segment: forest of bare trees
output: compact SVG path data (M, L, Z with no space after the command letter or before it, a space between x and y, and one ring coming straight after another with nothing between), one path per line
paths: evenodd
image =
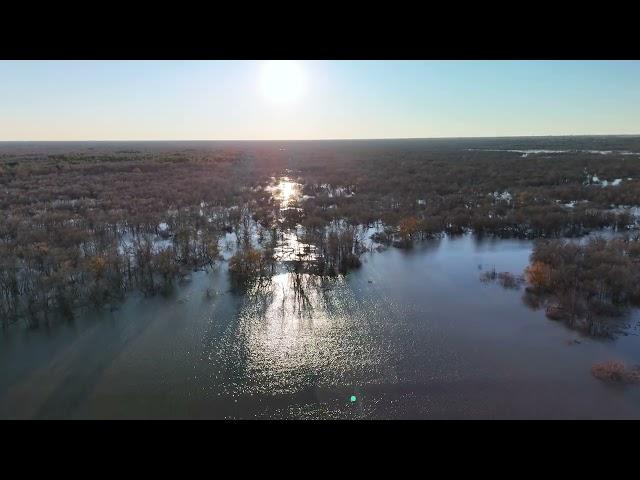
M525 295L533 295L545 301L548 318L567 321L570 325L585 329L592 334L607 334L607 325L600 322L602 318L619 317L628 306L640 306L640 236L606 239L597 237L583 243L561 240L537 241L531 256L531 263L524 273L529 286Z
M308 250L300 257L304 270L321 275L343 274L359 265L367 227L378 226L375 241L406 248L424 237L468 232L505 237L542 238L573 237L604 228L625 232L637 227L630 207L640 205L640 160L626 153L602 155L573 150L554 155L536 154L523 159L520 153L466 148L463 144L408 142L262 142L216 146L171 146L149 148L75 147L60 151L3 150L0 155L0 316L3 326L22 318L32 326L57 316L70 318L78 308L114 307L133 289L149 295L170 293L176 279L193 270L220 264L220 241L230 234L235 235L236 249L227 266L237 284L271 276L275 270L274 252L283 232L294 230ZM568 305L577 312L585 301L590 310L635 299L638 294L629 287L636 279L635 244L629 243L623 254L619 243L599 244L577 253L568 246L553 243L535 250L535 262L554 266L553 278L565 278L574 260L558 261L569 254L592 263L599 258L592 252L604 248L619 262L600 270L582 269L578 275L596 275L596 279L571 277L583 285L581 292L559 283L534 285L560 296L574 295ZM292 207L283 210L266 187L285 173L301 185L301 195Z

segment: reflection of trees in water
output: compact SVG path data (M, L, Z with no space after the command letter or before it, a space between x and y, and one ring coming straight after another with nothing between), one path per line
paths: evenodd
M334 284L329 277L316 274L314 266L302 261L285 262L286 272L261 277L250 284L245 286L245 290L238 290L234 292L242 294L246 302L251 304L253 313L261 317L267 316L272 306L277 306L277 310L283 318L289 312L295 315L303 315L310 318L315 308L324 308L328 303L330 296L329 292Z
M629 312L640 305L640 272L637 265L640 260L640 238L636 236L605 239L596 237L583 242L574 242L563 240L537 241L530 258L531 263L526 267L522 281L526 281L527 286L522 296L522 304L534 310L545 309L545 316L549 319L562 322L568 327L591 336L613 337L630 327ZM521 279L507 272L498 273L494 270L482 272L480 279L485 282L498 281L504 288L518 288Z
M266 278L253 285L253 288L248 292L246 292L246 296L253 304L257 314L265 316L269 306L273 303L275 294L273 289L274 285L270 278Z
M526 289L522 296L522 300L523 304L532 310L536 311L540 309L544 306L544 301L540 296L535 294L528 289Z
M317 287L316 277L314 275L310 275L304 272L305 268L303 262L299 261L289 262L287 268L292 286L294 312L297 309L297 313L304 314L311 316L313 305L308 294L309 290Z
M544 309L546 317L551 320L560 321L569 328L594 337L614 337L630 326L629 310L621 307L613 309L598 310L594 305L589 305L582 299L571 293L557 293L543 292L527 287L521 298L524 305L535 311Z
M252 286L242 297L235 295L230 297L240 300L235 319L228 328L220 331L220 337L212 341L208 362L223 394L247 393L315 395L316 387L324 385L348 385L365 381L376 381L388 374L396 354L391 351L393 344L387 340L393 333L386 330L399 328L395 322L385 326L385 322L372 321L376 318L396 318L398 305L376 298L359 300L342 276L331 277L314 274L310 265L304 262L292 262L285 265L286 270Z
M630 308L640 305L640 273L637 268L640 257L640 241L637 237L611 239L593 238L581 243L558 240L537 242L531 255L531 264L524 270L528 286L523 299L525 305L535 308L545 307L545 315L552 320L562 321L569 327L594 336L613 336L623 328L628 327L625 323Z

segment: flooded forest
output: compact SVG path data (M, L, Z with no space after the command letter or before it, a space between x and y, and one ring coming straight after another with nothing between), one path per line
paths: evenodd
M417 418L640 417L637 324L640 294L640 137L540 137L477 139L265 142L0 142L0 418L168 417L191 418ZM532 399L522 394L522 385L539 389Z

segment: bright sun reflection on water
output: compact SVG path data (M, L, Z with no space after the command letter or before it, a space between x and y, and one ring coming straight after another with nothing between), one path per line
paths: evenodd
M273 186L269 187L275 199L281 203L281 209L289 208L300 198L300 185L286 177L283 177L279 179L278 183Z
M288 203L294 195L295 190L295 186L293 182L287 181L281 181L279 185L283 202Z
M375 297L364 299L354 290L345 276L329 277L291 271L296 261L313 262L317 253L314 246L303 242L304 230L301 225L285 229L279 236L275 256L281 267L276 275L251 287L244 295L236 317L228 332L214 347L210 359L225 359L218 373L225 394L238 395L254 394L271 395L296 394L300 392L318 392L317 388L338 387L351 389L354 382L378 382L395 378L395 372L386 367L394 354L383 340L382 324L370 320L377 317L394 314L399 307L387 299ZM274 180L267 189L279 204L281 216L285 216L288 210L296 208L302 192L301 185L286 176Z
M215 370L226 394L237 395L255 394L270 395L295 394L312 391L317 395L317 388L335 387L352 389L354 382L377 382L394 377L395 373L386 367L393 353L389 349L389 344L384 342L380 323L370 321L378 315L392 314L398 307L388 300L376 297L369 299L360 298L344 275L331 277L295 272L293 267L301 261L307 266L317 258L316 246L303 242L305 232L301 225L290 225L279 234L275 255L280 267L277 274L254 285L244 294L236 316L227 334L215 344L209 359L225 359L222 366ZM301 185L290 178L281 177L274 180L267 188L280 207L280 216L284 217L296 208L302 192Z
M269 283L256 286L247 293L239 314L233 340L233 350L228 352L220 351L218 355L234 357L241 355L233 364L243 365L242 371L233 383L227 385L229 393L250 393L276 394L292 393L322 385L344 386L353 383L355 371L359 379L366 378L372 382L383 377L379 367L390 354L376 326L368 319L385 311L383 302L358 300L343 276L327 278L306 274L283 273L274 276ZM230 348L231 344L222 347Z
M310 261L316 259L317 251L315 246L302 242L300 235L304 232L299 224L296 228L286 229L281 232L278 244L275 250L275 259L281 262L285 262L299 260ZM286 210L297 208L296 205L301 196L302 188L300 184L287 177L281 177L266 189L271 192L273 199L279 202L281 213Z

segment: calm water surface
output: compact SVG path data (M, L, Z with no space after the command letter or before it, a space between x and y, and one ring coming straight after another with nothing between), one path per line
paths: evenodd
M633 320L627 334L610 341L585 338L522 304L522 293L478 281L482 269L521 272L527 263L532 243L525 241L479 241L470 236L427 241L409 252L396 249L364 255L361 269L339 278L325 281L307 275L297 279L291 274L279 273L267 287L243 296L230 292L225 262L212 272L198 272L169 299L130 297L118 311L88 314L72 322L29 331L19 324L0 335L0 418L640 418L640 387L610 387L591 377L590 368L595 361L619 359L631 364L640 363L640 346ZM207 287L216 291L212 298L205 297Z

